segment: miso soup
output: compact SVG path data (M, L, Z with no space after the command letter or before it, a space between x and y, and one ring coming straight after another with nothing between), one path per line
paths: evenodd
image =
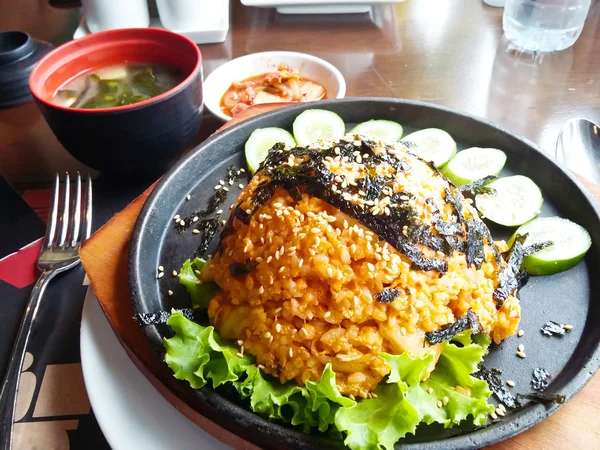
M56 94L53 101L60 106L88 109L105 108L115 107L133 104L155 97L171 89L181 82L185 76L182 70L171 66L143 64L120 64L104 68L83 74L64 85Z

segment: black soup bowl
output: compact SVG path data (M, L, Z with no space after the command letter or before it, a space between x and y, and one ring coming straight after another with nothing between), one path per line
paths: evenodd
M39 62L30 75L29 86L34 98L51 129L66 150L83 163L106 174L139 178L148 178L160 175L192 144L199 131L203 104L202 85L202 60L200 50L193 41L181 35L162 29L144 28L140 29L123 29L100 32L66 43L48 54ZM136 63L165 65L178 68L184 73L184 80L163 94L134 104L108 108L88 109L61 106L53 101L55 94L74 78L101 68L124 63Z

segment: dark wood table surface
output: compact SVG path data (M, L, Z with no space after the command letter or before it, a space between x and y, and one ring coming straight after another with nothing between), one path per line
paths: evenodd
M200 46L203 55L205 76L227 60L244 54L268 50L291 50L310 53L328 60L340 69L347 81L347 96L407 98L439 104L486 118L529 139L552 155L561 125L568 119L579 116L600 122L600 54L597 47L600 27L600 2L594 0L581 37L572 48L553 54L535 56L517 51L504 39L502 29L502 9L488 7L479 0L411 0L395 5L378 6L372 15L304 16L281 16L272 9L245 8L236 0L232 0L231 28L226 43ZM85 169L61 147L32 102L21 106L0 111L0 174L18 187L48 184L55 171ZM597 374L582 392L550 419L515 439L496 445L495 449L529 449L600 448L600 378ZM0 0L0 31L23 29L38 38L60 44L70 39L79 21L78 10L51 8L46 0ZM198 140L202 140L221 125L215 119L207 116Z

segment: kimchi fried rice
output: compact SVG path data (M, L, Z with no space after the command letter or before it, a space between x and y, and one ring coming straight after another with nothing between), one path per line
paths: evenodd
M430 349L441 351L441 344L429 345L425 333L439 330L473 310L483 329L497 343L516 333L520 318L520 306L514 290L500 295L502 270L507 266L500 253L505 243L494 243L474 208L432 165L410 153L410 148L400 144L389 145L354 136L335 142L323 142L312 148L276 149L258 171L235 204L216 253L202 269L201 281L216 281L221 291L210 301L208 316L221 337L238 342L241 352L255 355L260 368L284 382L291 379L302 385L308 380L319 380L327 362L332 365L341 394L367 398L389 370L380 355L384 352L417 356Z

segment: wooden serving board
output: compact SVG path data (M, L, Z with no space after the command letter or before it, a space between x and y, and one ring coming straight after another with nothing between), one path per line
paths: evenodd
M128 278L128 249L135 222L147 198L153 189L154 184L94 234L82 247L80 253L82 262L90 281L90 285L98 298L101 306L118 338L134 363L164 397L187 418L224 443L236 449L257 449L257 447L202 415L182 400L183 396L181 385L173 378L170 370L150 347L141 329L132 318L135 314L129 293ZM576 397L543 422L511 439L490 447L495 450L547 450L571 448L587 449L600 447L600 373L598 373ZM242 112L221 128L217 132L248 118L287 105L283 104L256 105ZM600 201L600 186L582 180L595 197Z

